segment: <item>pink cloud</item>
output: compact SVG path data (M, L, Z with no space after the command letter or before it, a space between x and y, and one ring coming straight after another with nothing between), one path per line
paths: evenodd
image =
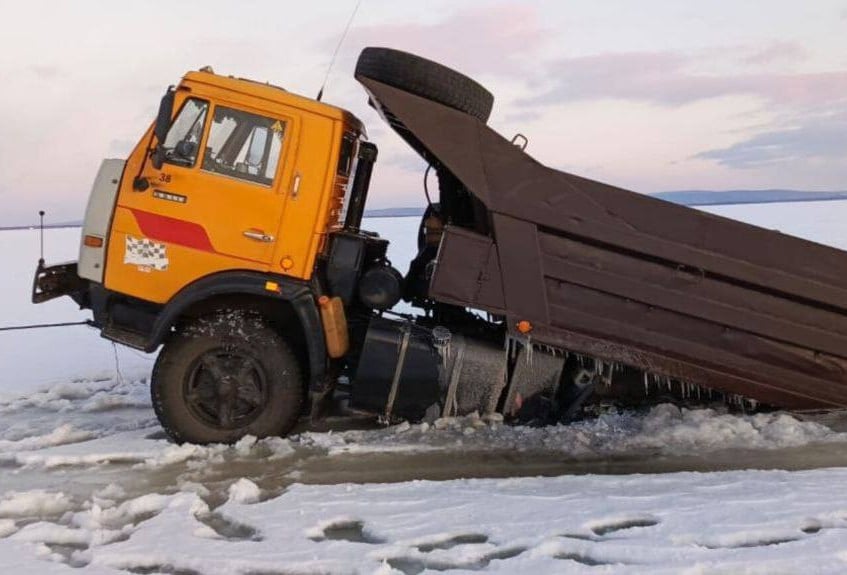
M800 61L806 59L808 54L805 48L798 44L793 42L775 42L764 48L759 50L743 59L744 62L751 65L765 65L780 61Z
M526 99L524 104L547 104L559 102L608 98L651 102L667 105L680 105L699 100L732 95L755 95L775 104L813 106L843 101L847 96L847 70L813 73L772 73L707 75L693 71L697 63L684 54L657 52L652 53L616 53L561 59L553 63L547 71L547 78L554 78L552 86L538 96Z
M495 4L461 9L434 23L392 23L352 28L349 39L350 45L359 48L369 45L390 47L409 51L456 68L468 74L507 74L524 68L526 55L535 52L543 43L546 31L540 23L535 7L515 4Z

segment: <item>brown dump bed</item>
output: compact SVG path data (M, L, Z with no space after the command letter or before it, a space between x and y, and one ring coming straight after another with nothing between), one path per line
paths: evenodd
M489 236L449 226L442 242L430 290L433 299L503 314L513 332L519 320L530 321L531 341L638 367L651 373L738 394L770 404L797 409L847 406L847 252L688 208L545 167L478 120L466 114L365 77L360 77L376 106L398 132L452 172L488 209L493 227Z

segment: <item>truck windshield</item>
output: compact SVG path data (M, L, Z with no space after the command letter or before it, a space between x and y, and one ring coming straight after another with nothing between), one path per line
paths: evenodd
M229 108L216 106L203 161L202 169L208 171L265 185L272 185L278 166L286 124L280 120Z
M162 148L164 162L189 167L194 165L197 158L200 142L202 137L209 103L193 98L186 100L170 128Z

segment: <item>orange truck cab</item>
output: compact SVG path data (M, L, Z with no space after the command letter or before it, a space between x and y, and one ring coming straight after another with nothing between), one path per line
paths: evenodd
M184 287L200 279L227 270L240 269L302 280L311 280L317 255L324 249L330 232L340 229L360 142L366 136L361 122L348 112L286 92L278 87L201 72L189 72L175 89L167 94L163 113L174 116L152 159L148 153L155 126L145 134L128 159L119 184L112 223L103 238L106 244L103 283L108 290L160 304L168 302Z

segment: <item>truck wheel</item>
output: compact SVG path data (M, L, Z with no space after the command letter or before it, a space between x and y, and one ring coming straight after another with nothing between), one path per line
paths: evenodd
M167 434L177 443L231 443L248 434L260 437L285 435L299 418L304 397L303 383L298 361L282 338L256 316L234 312L200 319L175 332L165 344L156 361L151 380L151 392L154 409Z
M356 77L363 76L422 97L432 100L473 116L484 122L489 118L492 109L494 98L489 91L472 79L456 71L442 65L409 53L387 48L367 47L360 53L355 72Z

